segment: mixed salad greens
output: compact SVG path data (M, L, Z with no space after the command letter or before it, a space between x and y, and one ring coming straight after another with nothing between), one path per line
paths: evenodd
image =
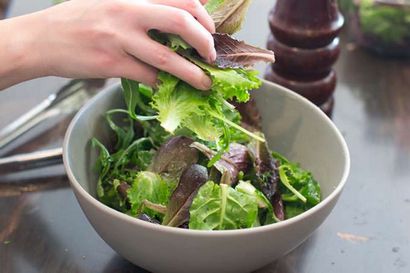
M297 215L319 203L321 198L320 187L311 174L269 149L261 131L260 116L254 102L250 98L249 91L262 85L254 70L248 68L257 61L274 61L272 52L247 45L231 38L228 34L214 34L217 57L216 63L210 64L203 61L194 50L178 36L151 31L152 38L169 47L200 67L211 77L213 84L208 93L198 90L166 72L158 73L159 85L154 89L128 79L121 79L126 109L112 109L106 113L106 119L115 136L115 144L109 149L96 139L92 139L92 143L99 151L96 168L98 172L97 195L99 200L110 207L142 220L173 227L206 230L218 230L247 228L274 223ZM206 6L211 15L218 16L217 30L230 33L236 30L250 1L210 0ZM224 20L220 15L228 14Z
M338 3L340 8L347 18L350 16L357 16L360 28L363 33L377 39L376 42L388 45L408 45L410 40L410 0L339 0Z

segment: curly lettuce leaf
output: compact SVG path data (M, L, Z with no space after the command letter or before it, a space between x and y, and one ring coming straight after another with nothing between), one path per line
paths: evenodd
M193 63L202 68L205 72L209 74L213 82L211 90L218 93L225 99L235 99L239 102L246 102L250 99L249 90L260 88L262 81L257 77L258 73L256 70L248 70L240 68L232 69L234 68L228 68L222 69L205 63L196 58L192 57L188 57Z
M193 201L190 211L189 229L212 230L221 230L247 228L254 226L257 222L258 210L258 204L256 198L247 194L244 194L236 190L225 184L218 185L211 181L210 181L201 187Z
M220 129L215 122L215 121L207 115L203 115L197 114L196 113L187 118L184 122L184 126L196 134L197 137L203 140L207 140L211 141L219 139L222 133L221 127Z
M142 171L137 174L130 188L127 192L128 199L131 205L131 215L137 216L142 213L144 213L151 217L161 218L163 215L157 211L151 209L147 207L143 206L145 200L152 203L166 206L171 195L172 191L176 184L165 180L158 174L146 171Z
M201 115L203 111L200 108L207 105L207 99L205 95L188 85L182 82L177 78L165 72L160 72L158 78L162 83L158 86L158 90L153 97L152 107L158 111L158 119L165 130L172 133L179 127L180 127L182 122L192 115L197 114Z

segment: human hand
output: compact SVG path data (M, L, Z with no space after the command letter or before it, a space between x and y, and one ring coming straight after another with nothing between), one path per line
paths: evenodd
M205 60L212 61L216 55L211 33L215 31L214 23L202 5L206 1L190 0L97 0L91 1L73 0L30 15L24 27L33 38L30 42L29 46L32 64L41 76L51 75L74 78L95 78L126 77L150 85L155 85L157 69L164 70L178 77L199 89L210 89L211 81L200 68L185 59L166 47L150 39L147 32L152 29L179 35L196 49Z

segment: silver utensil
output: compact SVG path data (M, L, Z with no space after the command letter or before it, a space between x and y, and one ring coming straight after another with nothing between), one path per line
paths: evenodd
M52 149L23 154L15 155L8 157L0 158L0 174L4 174L9 173L22 171L54 165L62 163L62 148L60 147L58 148Z
M43 101L39 104L7 126L0 130L0 150L40 123L46 119L53 116L64 113L70 113L78 110L89 98L93 96L98 89L103 85L104 81L102 80L72 80L58 91L50 95Z

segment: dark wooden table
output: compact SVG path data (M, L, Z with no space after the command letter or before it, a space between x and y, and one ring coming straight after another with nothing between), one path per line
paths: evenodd
M374 56L356 47L345 33L343 37L342 54L336 67L339 81L336 93L334 120L345 136L351 152L352 164L351 174L342 197L331 215L325 222L309 239L293 252L257 272L271 273L372 272L410 272L410 63L403 60L389 60ZM63 272L111 273L118 272L145 272L117 255L94 231L84 216L70 188L62 165L18 174L0 174L0 273ZM0 127L4 126L16 117L40 101L63 84L67 80L55 78L46 78L18 85L0 93ZM0 155L27 152L61 145L61 141L70 116L66 116L57 126L45 126L32 131L25 139L33 138L21 147L11 148ZM265 19L259 13L272 5L271 1L255 1L246 26L239 36L263 47L268 32ZM11 14L18 14L47 6L46 1L40 1L30 8L21 3L28 1L16 1ZM40 130L49 127L45 133Z

